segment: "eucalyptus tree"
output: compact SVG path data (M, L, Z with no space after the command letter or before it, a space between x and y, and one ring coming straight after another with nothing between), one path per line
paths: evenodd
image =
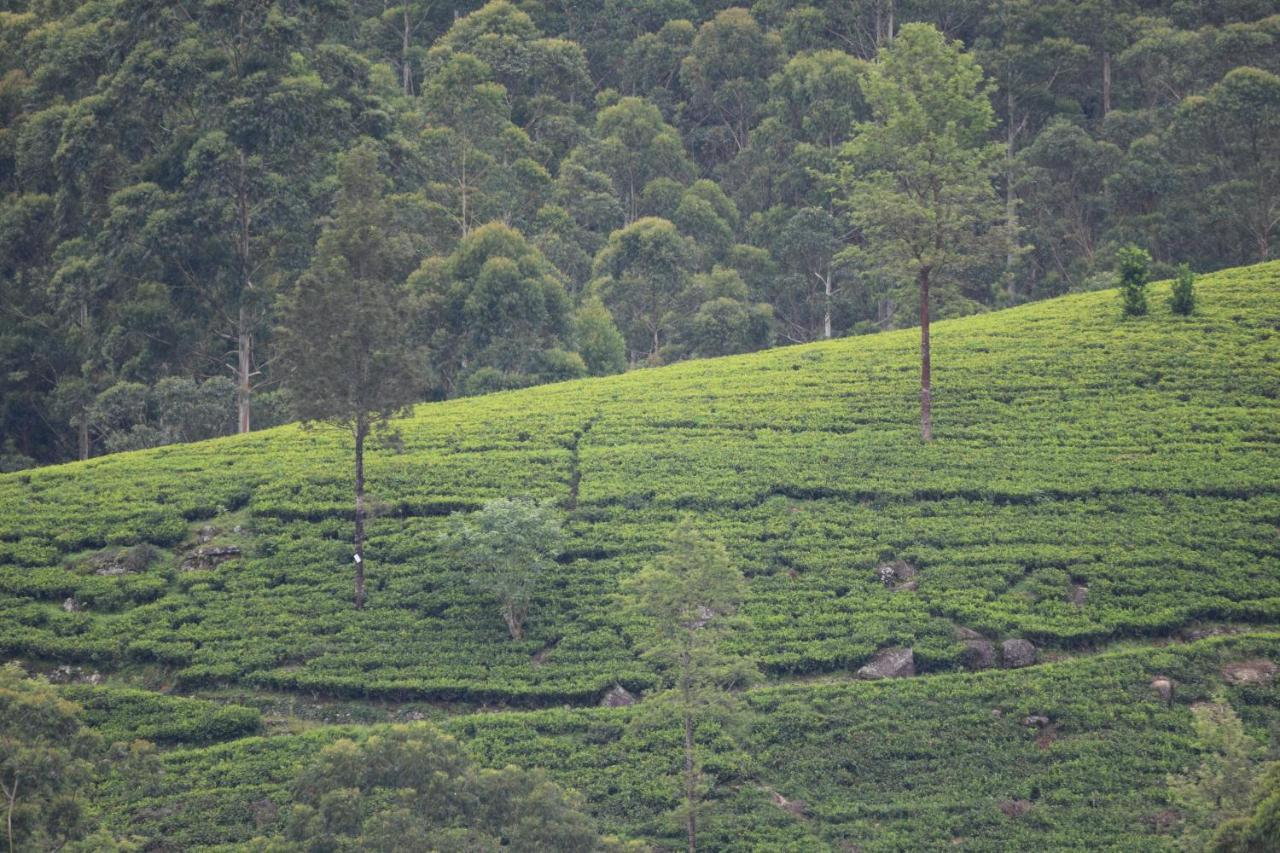
M869 69L863 85L873 118L856 125L854 134L843 150L844 163L835 180L836 193L864 241L842 253L870 273L891 279L912 275L918 289L921 336L921 436L925 442L932 441L930 323L931 287L945 276L1005 250L1009 239L1002 225L1003 211L992 182L1002 151L989 137L995 121L982 70L973 58L930 25L908 23Z

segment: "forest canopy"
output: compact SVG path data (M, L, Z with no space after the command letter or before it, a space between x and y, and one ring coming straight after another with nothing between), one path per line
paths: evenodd
M1118 250L1133 243L1149 251L1156 276L1185 263L1199 272L1275 258L1280 208L1280 3L1263 0L1196 2L980 0L761 0L746 7L699 0L300 3L295 0L0 0L0 471L261 427L295 418L276 358L282 299L315 262L318 242L335 213L341 158L353 149L372 151L386 180L386 228L403 263L419 399L435 399L913 324L913 272L882 263L885 246L841 200L842 151L874 116L867 85L905 24L931 25L975 61L993 112L984 142L1000 148L989 191L1002 205L1001 248L937 274L932 286L935 319L1111 285Z

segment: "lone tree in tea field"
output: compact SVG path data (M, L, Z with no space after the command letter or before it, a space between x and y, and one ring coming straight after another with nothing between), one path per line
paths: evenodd
M445 550L456 556L469 569L471 581L479 588L496 598L511 638L521 640L539 577L549 568L561 549L564 535L554 509L525 498L488 500L481 509L471 515L453 514L442 540Z
M1148 306L1146 288L1150 275L1151 256L1144 250L1132 244L1121 248L1117 254L1118 273L1124 316L1142 316L1148 314Z
M1004 210L992 184L1002 155L1000 144L989 139L995 119L980 65L929 24L907 24L866 73L862 87L873 118L854 124L854 134L842 149L843 165L834 178L838 198L862 240L840 254L875 279L893 281L910 274L918 286L921 333L921 433L924 441L932 440L930 326L930 288L953 274L1003 256L1013 239L1004 222Z
M340 185L331 222L319 238L312 263L283 300L279 347L295 414L306 423L324 423L350 431L354 442L355 529L354 533L355 607L362 609L365 602L364 540L366 519L364 449L370 433L406 411L419 392L418 359L410 332L409 292L403 283L416 260L409 237L395 233L392 211L386 196L389 181L378 169L378 150L368 141L345 154L339 168Z
M746 596L746 583L741 572L734 568L723 545L702 535L687 518L675 528L665 550L651 565L627 580L628 608L636 624L643 655L657 666L667 688L655 698L657 707L674 709L681 722L683 738L683 816L689 852L697 848L698 810L704 791L695 733L698 722L715 716L726 722L737 715L736 701L731 691L754 680L758 673L752 661L726 652L722 645L736 626L735 616Z

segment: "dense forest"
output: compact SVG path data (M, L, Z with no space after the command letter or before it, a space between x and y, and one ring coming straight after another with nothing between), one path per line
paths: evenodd
M860 164L859 129L875 119L875 70L908 23L930 24L979 65L990 118L977 123L994 156L983 175L1001 218L977 229L1002 245L951 266L933 282L934 317L955 316L1111 284L1117 250L1132 243L1147 249L1160 273L1184 262L1201 271L1276 258L1280 198L1280 4L1269 0L1050 0L760 0L746 9L715 0L304 3L293 0L0 0L0 357L0 471L278 424L298 414L280 385L281 310L299 280L341 253L342 164L361 160L380 176L376 206L387 265L404 290L393 326L414 349L417 399L436 399L913 324L914 281L877 259L883 234L866 227L848 193Z

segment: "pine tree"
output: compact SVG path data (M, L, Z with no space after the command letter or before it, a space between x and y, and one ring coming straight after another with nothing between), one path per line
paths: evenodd
M702 535L687 518L674 530L665 552L628 582L629 607L644 636L645 657L655 663L665 678L667 689L657 697L657 706L673 708L681 721L684 748L683 773L684 822L689 852L696 849L699 807L702 796L701 769L695 737L698 722L714 715L730 719L739 713L731 690L752 681L757 674L754 663L724 651L723 642L736 626L735 615L745 598L746 584L741 572L732 566L723 545Z
M393 234L391 210L385 196L388 182L378 169L378 153L372 142L363 142L344 156L339 167L340 184L333 219L320 238L311 264L282 302L279 350L295 413L306 423L323 423L350 431L354 441L355 495L355 607L363 608L365 600L363 545L366 516L364 464L364 445L371 432L405 411L420 393L419 368L421 361L412 344L408 290L403 283L415 260L408 236Z

